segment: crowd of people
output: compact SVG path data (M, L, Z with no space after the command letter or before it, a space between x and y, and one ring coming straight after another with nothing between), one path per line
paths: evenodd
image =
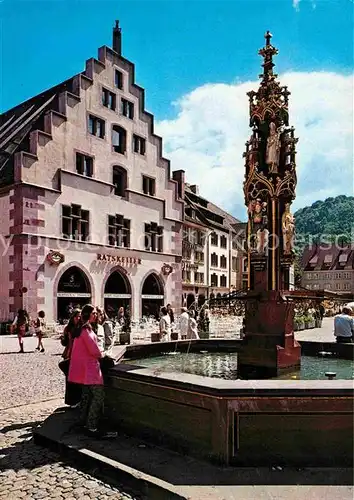
M178 340L178 336L180 335L180 340L193 339L199 339L198 328L196 317L196 312L192 309L188 311L188 309L184 307L181 308L181 313L179 317L179 331L176 330L176 326L174 314L171 305L167 303L167 306L162 307L160 312L159 331L159 335L160 341L166 342L164 341Z

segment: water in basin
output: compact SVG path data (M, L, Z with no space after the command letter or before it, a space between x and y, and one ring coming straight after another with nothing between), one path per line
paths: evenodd
M180 372L232 380L237 378L237 353L223 353L205 352L194 352L190 353L172 352L156 356L138 359L126 360L129 364L141 366L154 369L160 372ZM336 372L336 379L354 379L354 366L352 361L329 356L314 357L312 356L301 356L301 367L300 371L285 378L296 378L308 380L326 379L325 372Z

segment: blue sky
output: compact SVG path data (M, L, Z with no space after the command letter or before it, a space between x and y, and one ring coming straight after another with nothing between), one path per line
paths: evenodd
M301 0L296 10L291 0L252 0L204 1L200 0L120 1L3 0L1 6L2 32L2 92L0 106L3 111L82 70L86 59L95 55L99 46L111 44L111 28L115 19L120 19L123 32L123 55L136 63L137 82L147 89L147 106L159 120L171 116L171 102L204 83L254 79L259 72L260 59L254 55L262 43L264 30L270 29L274 35L274 43L281 48L281 71L332 70L345 73L352 69L353 61L353 3L349 0Z
M244 218L242 187L244 168L242 156L245 142L249 135L247 90L257 89L261 60L256 51L264 44L264 32L268 29L274 34L273 43L280 50L275 62L281 83L290 86L290 120L300 138L298 148L298 187L294 210L320 199L339 194L353 195L353 0L228 0L152 1L42 0L0 0L0 9L2 34L0 110L4 111L83 70L86 58L97 57L98 46L111 45L112 28L115 19L119 19L123 32L123 55L136 64L136 82L146 89L146 108L155 115L157 132L163 137L165 153L171 160L173 169L184 168L189 183L199 183L201 194L238 216ZM214 179L218 178L218 190Z

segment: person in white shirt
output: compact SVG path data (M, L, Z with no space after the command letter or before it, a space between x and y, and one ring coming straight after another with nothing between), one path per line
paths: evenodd
M162 307L161 310L161 316L159 325L160 331L160 341L171 341L171 320L166 307Z
M188 330L187 339L199 339L200 337L199 338L197 323L195 318L195 314L193 310L189 311L189 323Z
M181 315L180 316L179 323L181 339L183 340L187 338L189 325L189 316L188 311L186 307L182 307L181 311L182 311Z
M334 321L334 334L338 343L352 343L354 339L354 318L351 316L353 312L351 308L347 306L344 306L341 313L335 316Z

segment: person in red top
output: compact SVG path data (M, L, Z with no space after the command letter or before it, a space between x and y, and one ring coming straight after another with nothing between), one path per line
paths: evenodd
M95 322L97 313L96 309L91 305L85 305L81 312L81 328L75 331L68 376L68 382L82 385L82 393L80 409L80 423L84 426L86 434L93 437L114 437L113 433L107 433L103 434L99 429L99 423L103 412L104 398L104 393L103 378L100 365L100 361L102 354L98 346L97 337L92 328L91 324Z

